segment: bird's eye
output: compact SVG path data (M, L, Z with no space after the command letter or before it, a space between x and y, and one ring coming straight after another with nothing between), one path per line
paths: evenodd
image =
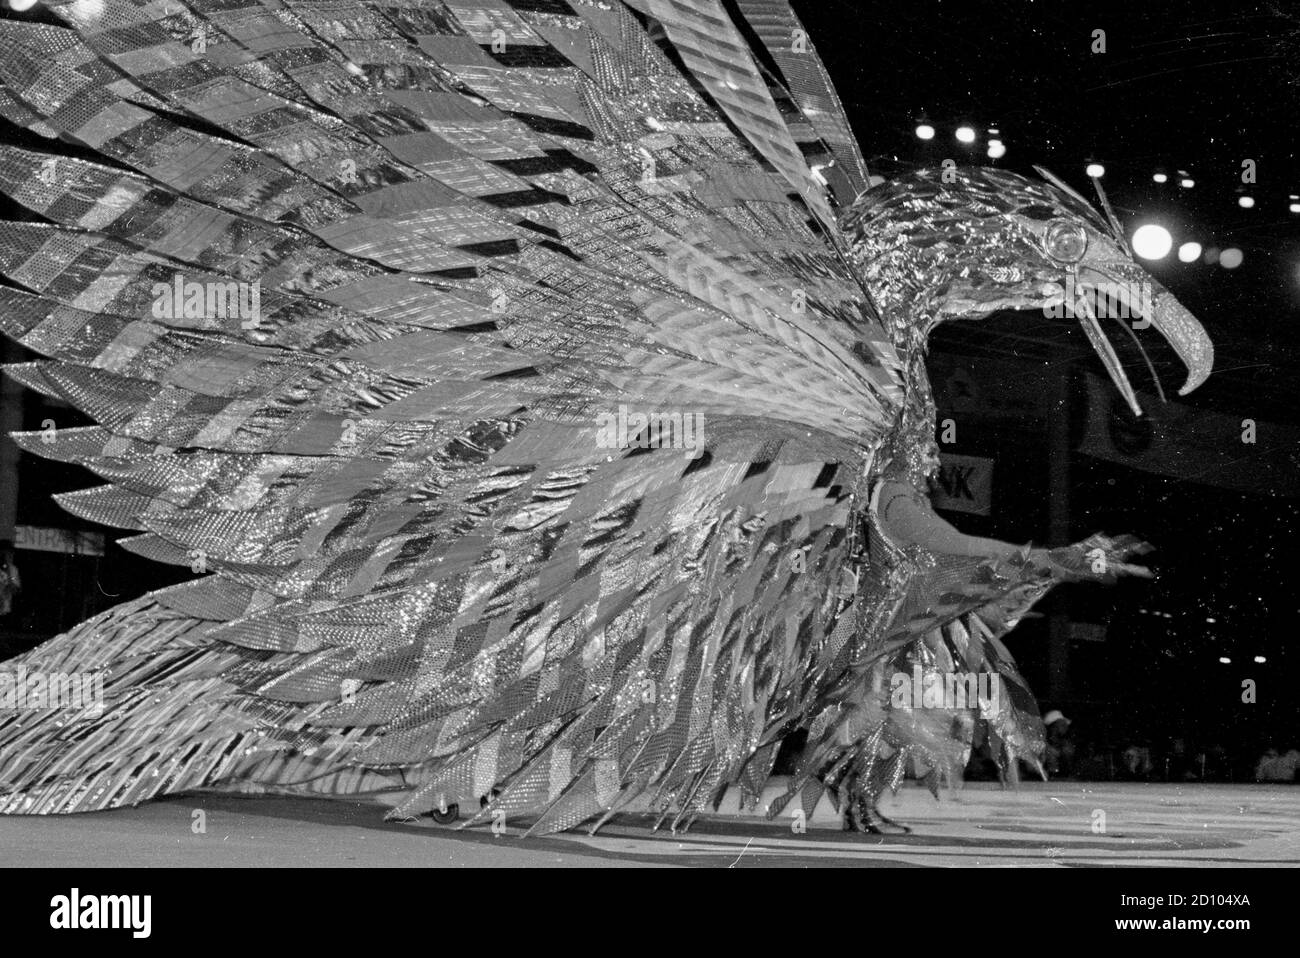
M1083 257L1087 248L1087 231L1079 224L1065 220L1057 219L1048 224L1044 234L1044 246L1048 254L1058 261L1077 264Z

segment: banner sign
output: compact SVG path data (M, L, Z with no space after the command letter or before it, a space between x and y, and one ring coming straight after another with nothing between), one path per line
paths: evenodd
M1089 456L1119 463L1147 472L1243 492L1294 497L1300 495L1300 431L1293 426L1203 410L1179 403L1161 403L1157 397L1139 392L1137 397L1147 415L1136 419L1110 382L1088 373L1088 409L1086 429L1078 450Z
M1107 633L1107 626L1103 624L1075 621L1069 621L1068 635L1071 640L1078 641L1105 642Z
M14 545L16 549L99 556L104 555L105 541L103 533L19 525L15 527Z
M952 454L940 454L941 465L931 492L932 503L936 508L981 515L990 515L993 459Z

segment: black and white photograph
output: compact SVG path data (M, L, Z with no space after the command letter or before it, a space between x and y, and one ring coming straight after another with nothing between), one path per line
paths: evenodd
M859 887L895 890L915 919L944 908L933 869L981 869L968 888L1009 880L999 920L1023 909L1059 932L1169 942L1194 933L1227 948L1286 920L1264 891L1300 862L1300 413L1300 4L1290 0L3 0L0 38L0 867L25 896L21 924L90 941L159 939L173 896L222 874L258 888L335 886L339 869L421 869L870 869Z

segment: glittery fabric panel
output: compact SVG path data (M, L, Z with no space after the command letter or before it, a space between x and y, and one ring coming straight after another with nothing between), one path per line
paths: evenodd
M940 769L965 740L874 708L868 653L916 658L928 670L980 655L1011 671L994 626L975 622L991 606L1032 600L1015 575L863 558L862 522L888 437L915 452L924 419L924 339L946 289L922 244L904 238L916 222L959 228L908 206L924 189L869 195L840 228L800 149L808 126L849 167L855 152L832 112L821 69L784 63L789 92L810 122L788 124L742 35L715 0L608 3L107 0L49 6L76 31L0 24L0 113L43 135L54 133L104 156L105 164L34 150L0 147L0 188L44 221L0 226L0 329L47 358L12 368L15 379L86 411L99 425L16 436L23 449L87 467L108 485L60 498L76 514L134 531L122 548L193 570L196 579L93 619L28 656L41 665L102 664L112 672L104 715L39 715L1 728L0 808L38 813L104 808L212 783L338 794L399 784L411 790L398 817L494 795L484 814L529 815L537 832L574 827L643 794L681 827L735 781L759 794L781 732L810 724L826 744L798 796L815 802L822 778L844 802L895 785L908 767ZM258 286L258 316L158 308L160 291ZM1007 183L983 184L950 220L1014 212ZM1032 729L1012 713L983 717L1010 754L1033 753ZM637 417L653 412L697 425L696 443L660 442ZM762 39L792 18L749 4ZM851 698L870 721L847 730L831 710ZM667 34L652 39L640 17L649 11Z
M785 177L824 223L829 224L835 220L824 196L812 181L806 164L776 108L750 51L733 23L716 0L699 0L690 4L679 0L648 0L648 11L661 23L680 55L732 121L743 131L749 140Z
M54 73L17 44L4 83L35 98L39 117L145 175L15 148L0 156L0 183L57 227L12 227L2 268L31 292L5 291L13 312L6 329L54 360L15 373L88 411L109 430L67 432L39 451L84 463L112 484L63 499L78 514L146 532L122 545L153 558L216 570L226 589L169 590L168 607L225 621L169 643L224 650L209 693L262 716L256 745L246 731L200 735L191 771L137 775L190 684L144 679L156 697L117 706L119 726L145 728L120 777L87 769L94 789L45 784L42 811L103 806L225 776L288 787L311 777L324 789L364 788L399 766L435 801L468 797L521 776L507 807L534 811L565 798L546 823L574 823L653 783L664 801L697 808L747 764L780 689L837 604L794 600L819 581L782 567L793 542L812 564L832 565L848 512L830 455L855 460L858 437L879 427L897 378L849 350L857 337L876 338L835 255L822 251L789 200L626 14L514 12L505 6L177 5L163 9L113 1L95 24L79 8L60 7L91 44L57 33L80 56ZM594 417L623 403L702 416L711 434L703 459L667 450L607 451L595 442ZM261 318L253 331L218 317L149 316L149 293L178 277L189 283L261 282ZM189 130L102 91L98 113L64 108L99 75L93 48L170 108L197 114L260 152ZM622 121L633 93L667 134ZM733 577L735 589L698 589L709 576ZM459 82L492 104L456 96Z
M845 207L867 188L867 171L844 111L824 65L812 45L812 41L789 5L783 0L739 0L737 6L780 69L801 115L829 148L839 172L843 173L846 183L844 194L837 196Z

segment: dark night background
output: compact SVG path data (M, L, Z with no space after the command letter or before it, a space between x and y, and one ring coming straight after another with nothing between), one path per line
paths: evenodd
M1300 9L1265 3L1115 3L795 0L793 4L830 71L873 172L942 162L986 163L987 129L996 127L1008 153L994 164L1029 175L1041 163L1090 196L1085 162L1105 164L1104 183L1127 232L1144 222L1160 222L1180 241L1244 251L1238 269L1168 257L1145 266L1202 320L1217 346L1216 372L1205 386L1180 402L1201 410L1295 428L1300 387L1300 216L1287 210L1300 186L1296 120L1300 99ZM1075 721L1079 739L1103 750L1147 740L1158 753L1173 736L1185 737L1192 751L1223 746L1220 774L1242 779L1265 747L1300 748L1300 653L1293 649L1298 605L1290 556L1300 530L1295 475L1281 485L1262 469L1252 491L1216 487L1190 458L1178 477L1155 474L1079 453L1077 428L1070 435L1070 542L1096 530L1136 533L1158 546L1149 559L1157 580L1064 590L1041 610L1108 626L1104 641L1071 643L1069 676L1053 675L1047 653L1047 618L1026 621L1009 641L1044 708L1059 707ZM1064 382L1068 404L1054 414L1080 417L1085 374L1105 374L1074 322L1013 313L935 334L932 370L941 409L962 424L954 451L995 459L993 507L990 517L948 515L962 530L1018 541L1048 542L1049 415L997 420L945 410L942 385L955 362L981 377L983 367L1014 371L980 378L987 395ZM189 575L189 571L153 566L110 544L103 559L19 551L24 588L11 614L0 618L0 657L17 652L94 612ZM88 472L22 457L18 522L35 526L91 527L57 509L49 494L96 484ZM29 396L24 411L26 429L53 417L61 428L84 421L73 411ZM1171 397L1180 383L1178 365L1154 336L1144 337ZM1261 424L1258 444L1224 452L1237 458L1278 453L1278 437ZM978 131L975 144L959 144L952 133L963 122ZM1258 703L1241 703L1242 680L1256 680ZM1257 164L1258 183L1241 184L1242 159ZM913 131L922 119L936 127L935 139L921 142ZM1150 390L1140 361L1129 373L1139 390ZM1093 30L1105 30L1106 53L1092 53ZM38 141L0 123L0 138ZM1179 170L1195 178L1195 189L1178 188ZM1237 206L1243 191L1256 198L1253 210ZM24 216L0 200L0 217ZM8 360L31 358L11 345ZM1161 186L1151 179L1158 170L1171 178Z

